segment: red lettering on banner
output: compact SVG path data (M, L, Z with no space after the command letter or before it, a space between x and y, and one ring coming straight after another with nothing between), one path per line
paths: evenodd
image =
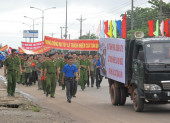
M107 46L107 50L111 50L119 52L123 52L123 45L115 44L108 43Z
M123 77L123 72L121 71L109 68L109 74L113 76L115 76L122 79Z
M123 65L123 58L112 56L108 56L108 62L116 64Z

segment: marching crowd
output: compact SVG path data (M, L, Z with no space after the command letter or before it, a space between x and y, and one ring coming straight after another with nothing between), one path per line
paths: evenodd
M25 85L26 86L30 86L36 84L37 81L38 83L38 88L39 90L43 90L45 95L48 97L50 95L51 98L55 98L55 91L57 83L60 87L61 85L62 90L66 90L67 101L71 104L71 99L72 97L76 97L77 89L77 87L79 84L83 92L85 88L90 86L93 87L96 80L96 88L98 89L100 88L100 84L102 81L102 77L100 74L100 62L98 54L94 55L90 54L91 55L81 54L77 54L76 52L64 54L64 53L57 52L53 53L47 53L44 55L36 55L18 54L16 50L14 48L11 55L7 57L3 64L4 64L4 76L7 78L8 84L7 90L8 96L15 96L15 91L16 83Z

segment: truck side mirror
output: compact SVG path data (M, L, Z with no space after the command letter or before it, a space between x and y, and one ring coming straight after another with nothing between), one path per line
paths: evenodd
M139 60L144 62L144 52L143 51L139 51L139 52L138 56L139 55L138 59L139 57Z

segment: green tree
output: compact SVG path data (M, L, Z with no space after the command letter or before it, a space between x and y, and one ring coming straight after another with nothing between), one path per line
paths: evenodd
M98 39L100 38L93 33L92 34L88 33L85 35L81 36L81 39ZM79 37L79 39L80 39L80 38Z
M170 17L170 2L168 3L166 3L162 1L162 9L163 17L164 19ZM160 0L150 0L148 2L152 5L152 9L153 8L156 10L160 10Z

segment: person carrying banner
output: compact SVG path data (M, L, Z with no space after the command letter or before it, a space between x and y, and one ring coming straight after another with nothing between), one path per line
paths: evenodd
M8 84L7 85L7 90L8 96L15 96L15 91L17 79L17 71L19 67L20 75L22 74L21 67L21 63L20 59L16 56L17 54L17 53L16 49L12 49L12 52L11 50L12 54L5 60L4 65L4 76L7 77Z
M55 98L54 94L55 95L56 84L58 78L59 78L58 74L59 76L57 69L58 69L58 65L56 61L54 59L54 55L56 54L50 54L49 56L50 60L46 62L45 66L45 70L46 84L46 95L48 98L48 94L51 94L51 98Z
M66 94L68 103L71 103L71 99L73 95L73 89L74 77L74 73L76 73L76 76L75 81L77 81L78 77L77 72L78 72L77 68L73 63L72 65L73 59L73 57L68 57L68 64L65 65L63 69L63 73L62 84L63 82L63 85L65 80L66 88Z
M80 84L82 91L84 91L86 83L87 83L88 79L88 75L87 71L89 71L89 62L86 58L86 54L82 54L82 59L80 61Z

